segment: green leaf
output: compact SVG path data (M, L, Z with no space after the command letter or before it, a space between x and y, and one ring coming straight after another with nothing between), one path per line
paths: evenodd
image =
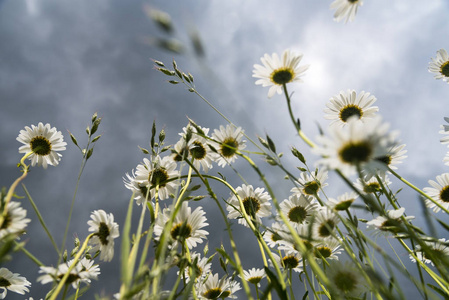
M99 136L94 137L92 141L92 143L94 143L98 140L100 139L101 135L97 135Z
M279 297L279 299L283 300L287 300L288 299L286 290L282 288L282 286L279 281L277 277L275 275L270 269L265 266L264 269L267 276L270 280L270 281L277 293Z
M266 135L267 140L269 148L272 152L276 153L276 148L274 143L268 135Z
M154 120L153 122L152 129L152 133L150 143L150 145L153 150L155 142L156 129L156 125Z
M145 154L149 154L150 152L146 149L139 146L137 147Z
M438 287L428 283L427 285L432 289L444 297L444 299L448 300L449 298L448 294L443 291L443 290Z
M164 74L170 76L175 76L175 72L164 68L158 68L156 69L160 71Z
M77 140L76 139L74 135L73 134L69 132L72 142L77 146L78 146Z
M442 221L438 219L437 218L438 223L447 231L449 231L449 225Z
M179 84L179 81L173 80L169 80L168 82L172 84Z
M296 157L304 164L306 164L306 161L303 155L294 147L292 147L291 150L292 154Z
M261 137L258 137L259 141L262 145L268 149L269 149L269 146L267 141Z
M93 148L90 148L87 153L86 157L86 161L87 160L90 158L93 153Z

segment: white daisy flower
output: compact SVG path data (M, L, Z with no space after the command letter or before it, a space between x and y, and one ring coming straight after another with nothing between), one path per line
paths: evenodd
M313 223L305 224L294 226L294 229L305 247L305 251L309 251L313 250L314 245L316 245L320 238L315 235ZM286 228L283 232L279 232L280 238L278 242L279 246L278 245L279 250L287 251L288 252L293 251L297 251L304 254L303 250L296 242L291 232ZM314 222L313 218L311 222Z
M212 139L216 142L212 142L211 144L215 149L218 153L214 153L214 159L218 164L219 166L224 167L228 164L233 163L237 158L237 152L245 148L246 147L245 142L247 141L243 140L244 132L240 126L236 128L233 126L228 124L226 127L220 125L220 129L215 129L212 135Z
M441 49L437 51L437 55L436 58L431 58L432 60L429 64L429 69L428 67L429 72L434 73L436 74L434 79L441 79L446 82L449 83L449 56L446 50L445 49Z
M338 124L345 125L348 120L351 116L355 116L362 121L366 118L370 118L374 117L376 112L378 111L378 107L371 105L378 99L369 93L362 91L357 96L356 90L348 90L345 92L341 91L339 95L332 97L326 105L328 107L323 111L328 114L324 116L325 119L332 120L331 124Z
M136 200L136 204L139 205L143 203L144 203L147 198L148 189L145 183L141 184L136 180L136 176L133 169L131 176L127 173L125 174L127 178L123 177L123 181L126 188L130 190L134 193L134 200ZM148 198L150 199L152 194L148 194Z
M229 289L229 282L225 276L219 279L218 274L209 274L206 280L197 284L198 298L201 299L216 299L221 298L221 296L225 291Z
M282 223L274 222L269 229L266 230L263 236L264 240L270 248L275 248L279 245L282 240L282 238L281 233L288 232L288 230L286 226Z
M349 208L352 204L358 197L359 196L357 193L353 192L347 192L342 195L338 196L337 199L331 198L330 197L327 203L326 203L329 208L338 211L343 211Z
M173 157L175 161L181 161L185 159L193 160L193 165L199 172L201 168L207 173L213 166L212 163L215 157L208 144L207 135L209 131L209 128L200 128L203 132L204 136L200 135L197 131L197 129L189 124L188 126L183 128L183 133L179 133L182 137L174 146L175 153ZM186 138L189 132L190 138L187 144Z
M200 229L209 225L206 221L205 213L201 207L198 207L192 212L190 207L186 201L181 204L181 207L174 219L170 233L171 240L173 243L170 247L176 247L179 243L185 241L189 249L196 247L198 243L202 243L203 241L209 233L205 230ZM171 215L174 211L174 206L170 205L168 208L164 208L162 212L159 212L154 229L155 239L158 240L163 233L164 228L170 219Z
M7 290L23 295L27 292L29 292L29 289L27 287L31 286L31 283L17 273L13 273L6 268L0 268L0 290L2 291L0 294L0 299L5 299L7 294Z
M335 13L334 14L334 20L338 22L344 19L346 24L349 21L353 21L357 12L358 7L363 5L363 0L335 0L335 1L331 3L330 8L332 9L336 9Z
M416 250L416 257L421 261L427 264L434 266L434 260L437 264L438 261L444 258L449 259L449 245L445 238L442 238L437 241L423 241L430 249L428 250L421 249L420 245L417 245ZM414 259L410 254L410 258L412 262L416 262L415 257Z
M323 188L329 184L324 182L328 179L328 171L323 169L319 169L321 170L316 170L312 175L307 172L301 172L299 177L297 181L301 187L296 187L291 189L292 193L304 194L310 196L316 196L321 188Z
M362 180L363 179L358 178L354 185L361 193L367 194L379 192L382 190L381 186L378 181L376 177L373 177L367 180L366 179ZM379 176L382 182L382 183L385 187L390 186L391 182L388 176L386 174L383 176Z
M150 189L151 199L155 197L157 188L158 189L158 199L163 200L169 198L170 194L175 194L177 188L180 183L176 179L180 176L180 172L176 170L177 164L168 156L161 159L160 156L155 156L151 161L146 158L143 159L143 164L139 164L136 168L135 179L140 186L145 186Z
M254 268L247 270L243 270L244 277L244 281L245 280L260 287L260 282L265 276L266 278L266 274L264 269Z
M263 66L254 63L253 77L260 78L256 81L256 85L261 85L264 87L271 86L268 93L268 98L270 98L276 93L281 94L283 89L283 85L292 82L302 82L301 76L303 76L305 71L309 68L309 65L298 66L304 54L293 53L288 49L283 52L281 59L275 52L270 57L267 53L261 59Z
M354 174L359 166L363 172L372 174L379 170L386 170L386 164L376 159L387 156L393 144L393 134L388 133L389 124L381 123L380 117L368 119L362 123L358 121L357 117L353 116L348 121L346 127L335 126L331 126L330 137L322 136L318 136L317 139L322 145L316 147L312 150L323 157L316 163L328 169L338 169L347 176Z
M7 207L7 211L6 216L2 224L0 224L0 240L6 236L11 234L12 235L20 235L25 232L27 225L31 220L26 217L27 211L21 207L19 202L10 201Z
M31 128L26 125L25 130L21 130L16 140L25 145L19 147L19 153L28 153L32 152L32 154L27 158L31 160L31 166L39 165L46 169L48 165L57 166L62 156L58 151L66 150L67 143L63 141L63 134L54 127L52 129L49 124L44 125L40 122L38 126L32 125Z
M372 229L378 230L378 233L389 234L387 233L392 233L396 235L401 232L402 228L401 230L400 226L402 222L401 216L402 217L405 211L404 207L394 210L389 210L386 212L386 216L379 216L372 220L367 222L367 228ZM404 218L408 221L409 220L414 219L414 216L408 216Z
M315 213L318 208L318 205L313 197L299 194L294 194L287 200L281 201L280 208L282 212L294 226L304 224L309 222L311 218Z
M72 288L77 289L79 288L81 283L90 284L92 279L97 279L100 272L99 265L94 265L94 261L84 257L79 261L71 271L65 283L67 285L72 285ZM73 264L74 260L73 259L59 265L58 268L43 266L40 267L39 273L44 274L37 278L37 281L45 284L54 282L58 283L64 276L68 271L69 267Z
M114 221L114 217L112 213L108 214L103 210L96 210L90 215L91 219L86 223L90 226L88 230L89 232L93 232L96 234L90 239L89 243L93 246L92 250L95 251L100 250L100 260L107 261L111 261L114 255L114 239L119 237L119 225Z
M318 262L320 262L324 259L329 260L338 260L338 256L336 256L342 253L343 249L339 248L341 247L341 241L338 239L331 237L329 237L324 239L320 242L314 247L313 252Z
M408 152L403 148L407 145L404 144L400 145L394 145L394 140L392 137L391 141L391 145L387 147L387 153L374 159L385 165L385 166L395 170L397 169L396 165L402 163L402 160L408 156L404 155ZM382 177L386 175L386 169L384 168L376 169L370 168L363 171L367 179L374 177L378 175Z
M433 188L428 187L424 188L424 192L428 194L429 196L446 209L449 209L449 173L445 173L436 177L437 182L430 180L428 182ZM434 203L428 199L426 199L426 206L433 209L434 212L438 212L442 209Z
M282 258L278 255L274 253L272 255L278 265L285 270L292 270L299 273L303 271L302 266L302 258L301 254L297 251L284 251ZM270 259L270 265L274 266L273 265L272 261Z
M336 227L340 220L337 214L326 207L321 207L317 211L312 220L312 233L313 231L312 237L314 241L321 241L321 240L335 235L334 231Z
M441 130L438 132L441 134L447 135L442 138L441 138L440 142L443 144L449 144L449 125L442 125L440 126ZM448 124L449 122L449 117L444 117L444 119Z
M232 278L227 278L227 283L228 288L223 291L223 292L220 296L221 299L227 298L236 299L237 297L238 296L234 295L236 292L242 289L239 282L231 279Z
M343 297L345 299L352 299L359 296L363 292L367 291L366 281L362 275L361 277L361 272L354 264L347 261L344 263L334 260L326 270L326 275L330 282L331 295Z
M187 283L190 279L190 270L192 268L194 269L195 274L195 278L199 278L199 280L201 280L205 278L207 274L209 274L211 270L211 267L212 263L208 262L209 258L205 257L201 257L201 254L196 252L192 252L190 256L191 256L192 267L190 269L189 267L187 265L184 270L184 275L187 281ZM177 274L179 275L179 270Z
M258 188L254 189L252 185L248 185L243 184L242 186L235 189L236 192L240 199L242 200L245 211L252 220L260 225L262 217L266 217L271 215L271 204L270 202L271 198L267 192L262 188ZM227 211L229 212L227 217L230 219L238 219L238 223L248 227L248 225L242 214L238 199L235 194L231 193L231 197L227 201Z

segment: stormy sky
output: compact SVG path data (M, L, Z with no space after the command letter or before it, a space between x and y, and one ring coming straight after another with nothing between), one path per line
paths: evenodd
M399 169L400 173L421 188L428 186L427 181L447 171L442 161L447 149L439 143L439 127L448 115L448 84L435 80L427 70L430 59L441 48L449 49L449 2L442 0L389 0L365 1L353 23L335 23L329 1L293 0L271 1L204 1L139 1L100 0L96 1L4 0L0 2L0 177L2 186L9 186L20 174L16 166L19 159L17 136L20 130L38 122L49 123L64 133L68 146L58 167L34 168L24 182L58 242L61 240L81 161L79 150L69 141L68 130L74 134L82 146L86 140L85 129L95 111L103 119L99 131L102 135L81 179L67 245L71 250L73 238L87 236L89 214L97 208L113 213L121 226L130 195L123 185L122 176L133 169L144 157L137 146L148 147L152 121L167 132L167 144L174 144L188 117L212 130L225 122L210 108L181 85L173 86L166 82L167 78L153 68L152 58L168 64L175 58L181 70L194 74L197 90L235 123L243 127L251 138L268 133L276 144L279 152L284 152L286 164L295 162L289 155L289 146L296 145L311 163L316 159L299 139L289 121L283 95L267 99L268 89L253 85L252 68L265 53L281 52L288 48L304 54L302 63L311 65L302 83L292 85L294 112L301 120L303 131L312 138L318 134L317 123L326 130L328 123L323 117L323 110L329 98L348 88L376 95L379 112L394 130L400 130L400 140L407 145L408 157ZM32 221L23 240L28 242L27 248L49 266L56 263L53 249L45 236L27 199L22 199ZM30 295L36 299L44 296L49 287L35 282L38 268L18 252L7 266L11 271L19 273L32 282ZM109 295L117 292L118 276L119 245L116 245L116 258L110 263L101 263L100 281L92 283L92 291ZM144 5L170 13L174 27L172 34L164 33L143 11ZM288 197L291 186L277 170L264 165L264 169L281 199ZM408 214L417 216L416 224L423 226L419 202L415 194L405 189L401 194ZM158 48L154 43L158 39L175 38L183 44L183 53L179 54ZM224 224L220 223L210 235L210 248L218 247L225 238ZM262 185L256 175L241 161L235 165L251 185ZM332 177L326 194L335 197L347 189ZM253 249L247 247L241 251L246 258L244 268L257 267ZM192 31L197 33L204 48L204 56L196 55L191 42ZM224 172L235 186L242 183L229 172L215 166L211 173ZM216 215L212 201L203 201L210 220ZM247 240L251 233L242 229L238 240ZM24 299L12 292L7 299ZM401 252L401 259L408 261L407 253ZM220 198L229 197L225 190Z

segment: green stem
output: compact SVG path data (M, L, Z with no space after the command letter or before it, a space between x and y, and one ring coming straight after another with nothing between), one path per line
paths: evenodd
M44 221L34 201L33 201L31 196L26 188L24 184L22 184L22 186L36 214L41 224L49 238L58 255L60 255L60 253L57 245L54 239Z
M74 259L73 258L73 262L69 267L67 271L60 281L58 285L54 291L49 299L50 300L55 300L60 292L65 283L70 275L70 273L76 265L78 262L80 258L84 253L84 252L87 247L89 241L93 236L97 234L98 233L91 233L91 234L87 236L81 248L77 253Z
M428 199L446 213L448 213L449 215L449 210L447 209L439 203L434 199L422 191L414 185L401 176L390 168L388 168L389 172L390 172L396 177L411 188L417 192L424 197Z
M291 104L290 96L289 96L286 84L283 84L283 89L286 97L288 109L291 120L294 125L296 130L303 141L312 148L316 147L315 146L315 144L309 139L307 137L302 131L300 127L299 120L298 118L296 121L292 111Z

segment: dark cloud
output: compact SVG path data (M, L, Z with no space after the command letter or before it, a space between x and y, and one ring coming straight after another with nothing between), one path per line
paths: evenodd
M266 98L267 89L255 86L251 74L253 66L264 53L280 52L288 47L305 53L304 62L312 65L304 83L293 86L293 107L302 120L304 130L312 137L318 133L316 123L326 126L321 116L324 103L340 90L350 88L370 91L377 96L381 112L394 128L402 130L402 139L408 144L410 160L417 161L418 167L403 168L422 187L426 185L427 177L433 177L443 172L439 159L432 158L432 170L420 170L429 160L421 155L430 143L438 149L438 126L446 115L441 115L447 86L426 72L427 63L439 48L448 47L440 42L447 33L447 15L447 7L430 6L420 10L418 0L406 7L396 4L391 7L368 3L360 9L355 22L347 25L333 22L328 5L307 1L266 2L262 5L257 1L235 1L184 3L152 2L150 6L169 12L175 27L172 37L184 44L186 51L182 56L149 46L142 41L144 37L168 38L141 10L146 1L30 1L0 1L0 131L2 138L0 145L0 177L6 187L20 174L15 166L18 159L16 136L23 127L40 122L49 123L63 132L69 145L59 166L48 170L32 169L25 183L57 240L61 240L81 161L79 151L70 143L67 129L74 133L80 144L85 144L86 138L84 131L95 111L103 120L99 130L102 135L81 179L67 245L70 250L74 236L84 238L87 234L87 221L93 209L102 209L115 214L118 222L123 225L125 211L130 195L123 185L122 176L133 169L144 157L136 146L148 147L152 121L167 131L167 143L176 143L181 128L187 124L187 115L199 124L213 129L224 123L213 110L182 86L170 86L165 76L153 69L152 58L164 61L169 66L174 57L182 70L193 73L199 91L237 124L243 126L251 138L268 133L285 154L293 144L314 160L304 145L298 141L286 115L286 107L282 97ZM37 254L54 253L25 198L23 202L33 223L24 239L30 251ZM118 291L118 254L110 264L102 263L100 281L92 284L92 291L109 295ZM36 298L42 297L49 287L34 282L38 270L23 254L17 254L14 262L7 264L11 269L27 277L33 284L30 295ZM263 167L278 192L280 200L288 196L290 184L282 179L282 174L269 167ZM205 50L205 57L195 57L188 35L193 28L197 29ZM259 260L254 252L255 245L241 248L245 268L255 267ZM226 238L223 223L218 223L210 236L210 248L218 247ZM241 161L242 174L256 186L262 182ZM209 220L218 219L212 203L204 201ZM251 233L242 229L238 239L247 241ZM56 263L54 257L43 256L41 261L50 265ZM219 188L221 197L228 198L228 191ZM444 150L441 146L435 156L443 158ZM411 208L409 213L418 215L420 210ZM23 299L9 292L9 299ZM225 174L232 178L232 172L224 170ZM297 164L290 159L285 158L289 164ZM341 191L337 188L331 196Z

